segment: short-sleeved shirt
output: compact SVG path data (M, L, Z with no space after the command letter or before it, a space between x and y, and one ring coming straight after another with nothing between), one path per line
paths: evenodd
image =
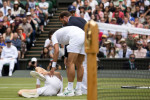
M24 33L26 33L26 35L32 30L33 30L31 25L29 23L23 24L23 23L18 26L22 27L24 29Z
M42 7L49 7L49 4L46 2L40 2L39 5L40 9ZM42 9L42 10L44 13L49 11L47 10L49 9L44 10L46 9Z

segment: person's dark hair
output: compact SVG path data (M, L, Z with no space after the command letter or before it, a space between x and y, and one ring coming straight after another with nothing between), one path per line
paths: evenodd
M42 53L45 54L44 49L46 48L48 51L49 54L49 49L47 47L43 47L43 49Z
M53 34L56 30L52 29L49 31L48 38L50 39Z
M129 58L130 57L133 55L135 58L135 54L130 54Z
M14 8L13 6L15 12L16 11L19 9L19 4L17 8L16 9L14 4Z
M64 16L68 17L71 16L71 13L67 11L64 11L60 13L59 18L63 18Z

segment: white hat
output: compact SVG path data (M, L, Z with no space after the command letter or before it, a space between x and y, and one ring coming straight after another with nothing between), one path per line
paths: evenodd
M32 14L30 13L32 12L27 12L26 16L27 14L27 16Z
M33 57L31 60L31 62L34 62L32 61L37 62L37 58Z
M10 24L14 23L14 20L12 20L11 19Z
M14 4L19 4L18 1L15 1Z

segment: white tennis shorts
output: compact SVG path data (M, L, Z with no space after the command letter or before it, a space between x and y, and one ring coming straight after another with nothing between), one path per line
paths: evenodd
M67 47L67 52L76 53L82 54L85 55L84 45L84 41L85 37L84 34L81 34L80 36L74 37L71 38L69 42L69 45ZM82 35L83 35L82 37L81 35Z
M61 80L56 77L57 76L50 77L49 75L45 75L46 81L45 82L45 86L37 89L37 93L40 95L45 96L53 96L57 95L58 91L59 92L61 88Z

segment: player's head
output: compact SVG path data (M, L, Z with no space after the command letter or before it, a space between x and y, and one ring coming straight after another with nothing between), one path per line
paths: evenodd
M61 12L59 16L59 18L63 25L67 25L69 17L71 16L71 13L67 11L63 11L65 12Z

